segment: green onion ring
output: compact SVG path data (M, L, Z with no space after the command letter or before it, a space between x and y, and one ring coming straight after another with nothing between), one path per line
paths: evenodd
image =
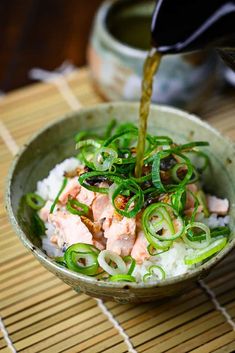
M161 192L173 191L179 188L184 186L188 183L190 182L191 177L193 173L193 167L189 159L185 156L180 153L177 152L177 153L172 150L169 150L165 151L161 151L157 153L153 156L152 173L152 182L155 187ZM183 180L182 180L176 185L163 185L161 178L160 171L161 159L168 157L172 153L178 156L184 160L186 165L187 165L187 172Z
M224 237L226 236L227 237L229 236L231 232L229 228L230 227L224 226L220 226L222 227L218 227L211 229L210 228L210 232L211 238ZM190 241L203 241L207 238L206 237L204 232L201 232L195 236L193 232L188 231L187 233L187 237L188 237Z
M42 197L34 193L30 193L26 194L26 201L27 205L33 209L38 211L39 210L44 206L46 202L45 201Z
M183 188L180 188L174 192L171 196L171 200L172 206L176 209L179 214L185 209L186 199L186 190L183 186Z
M157 265L153 265L148 268L148 272L143 276L143 282L147 283L148 282L155 282L154 279L155 276L156 278L156 271L158 276L158 277L160 281L165 279L166 275L166 274L162 267Z
M66 260L65 262L64 256L60 256L62 257L55 257L54 260L55 262L65 267L67 267Z
M100 148L101 146L101 142L99 142L93 139L86 139L88 140L84 140L77 142L77 143L75 148L78 149L85 147L92 146L96 148Z
M98 262L101 268L112 276L120 274L127 274L127 267L123 259L117 254L116 253L109 250L103 250L99 253L98 258ZM116 264L116 268L113 267L109 264L110 262L111 261Z
M194 253L190 255L186 255L184 261L186 265L191 265L196 264L205 260L223 249L227 243L227 238L225 237L221 238L219 238L214 241L204 248L194 252Z
M134 182L135 181L128 179L130 180L125 180L120 183L115 189L112 196L112 203L116 211L120 214L128 218L132 218L136 216L138 212L142 209L144 202L144 196L142 191L138 184ZM134 202L134 206L132 210L129 210L125 208L124 210L119 209L116 205L115 202L116 197L124 192L125 190L129 190L134 193L134 197L133 195L132 200ZM128 206L130 205L128 202Z
M86 188L95 192L97 192L107 194L109 193L109 187L104 187L92 186L84 182L88 179L94 177L104 176L105 177L113 182L118 183L122 182L122 176L109 172L91 171L93 172L88 172L83 174L78 178L80 185Z
M176 151L184 151L184 152L188 150L192 150L190 149L201 146L209 146L209 142L205 141L196 141L192 142L184 144L181 145L176 147L175 150Z
M66 204L66 210L72 214L79 215L79 216L88 214L89 212L89 207L86 205L82 203L81 203L75 199L73 199L69 198ZM82 209L79 212L78 208Z
M109 280L113 282L119 282L123 281L132 282L136 282L135 277L134 277L129 274L119 274L111 276Z
M127 275L132 275L133 272L136 266L136 261L132 256L128 255L129 256L125 256L123 259L125 262L126 263L130 262L130 265L128 270Z
M208 247L211 241L210 229L204 224L199 222L190 222L185 228L185 233L182 237L182 238L187 245L194 249L202 249ZM199 242L201 241L190 241L188 237L187 236L187 232L191 230L193 228L198 228L203 230L205 235L205 241Z
M71 270L87 275L94 275L97 273L99 265L98 264L98 259L97 261L99 250L94 247L93 245L82 243L77 243L72 245L67 248L64 254L64 257L67 267ZM80 260L84 261L85 263L84 265Z
M163 248L163 250L171 245L168 242L176 239L182 236L185 228L183 220L173 206L162 202L161 202L150 205L146 208L143 214L142 219L142 224L144 231L146 237L150 244L151 244L156 248L155 239L157 239L161 242L166 240L167 242ZM164 227L167 223L170 228L176 233L172 233L170 236L160 235L157 234L156 230L158 231L162 228L161 223L162 223ZM156 216L156 215L161 218L161 215L163 215L165 222L163 221L157 226L155 231L154 223L151 221L151 217ZM179 223L180 227L179 231L175 232L175 228L173 225L173 230L171 223L173 222L169 213L167 209L170 209L170 212L175 216L175 220Z
M113 164L117 161L118 157L118 153L113 149L106 147L101 147L95 154L93 159L93 163L95 167L95 169L99 171L103 171L110 170ZM103 155L103 154L107 154L108 156L104 158Z

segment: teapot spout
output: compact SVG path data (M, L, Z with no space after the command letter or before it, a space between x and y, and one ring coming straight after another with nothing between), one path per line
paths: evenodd
M163 54L179 53L192 51L202 49L206 47L225 48L229 47L228 59L226 59L229 63L233 62L234 58L233 50L230 50L230 48L235 48L235 43L234 39L235 33L235 0L196 0L192 1L184 0L159 0L156 5L152 20L152 42L157 51ZM227 57L227 48L225 55L222 50L222 55Z

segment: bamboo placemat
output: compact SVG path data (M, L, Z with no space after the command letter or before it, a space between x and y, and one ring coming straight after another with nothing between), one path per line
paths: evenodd
M122 305L110 302L104 304L83 294L79 295L53 275L43 268L23 246L11 229L3 205L3 192L0 196L0 312L1 316L0 327L0 349L2 353L13 352L42 352L46 353L69 352L95 352L118 353L130 351L135 352L167 352L172 353L195 352L203 353L214 352L235 352L235 251L231 254L202 282L195 284L194 289L188 292L186 287L184 296L157 303L150 303L138 305ZM77 105L87 106L98 103L101 99L94 90L86 68L73 73L58 83L40 83L11 93L1 99L0 104L1 133L0 146L1 167L0 186L2 191L9 165L18 146L22 145L29 136L51 120L68 112ZM235 94L230 92L229 94L215 95L200 112L201 116L235 141ZM78 99L76 103L72 94Z

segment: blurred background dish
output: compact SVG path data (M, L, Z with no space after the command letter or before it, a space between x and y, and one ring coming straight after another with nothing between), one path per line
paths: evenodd
M88 52L88 60L94 81L100 93L108 100L139 100L140 96L141 80L144 61L147 55L147 51L150 47L151 38L150 37L151 19L154 8L156 2L151 0L108 0L102 4L95 19ZM163 58L160 68L154 82L153 102L163 104L168 104L189 109L196 109L208 96L212 90L215 84L216 70L216 54L212 51L203 51L182 55L167 56Z

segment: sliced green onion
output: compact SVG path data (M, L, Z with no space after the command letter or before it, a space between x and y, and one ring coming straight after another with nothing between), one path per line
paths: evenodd
M163 243L163 250L171 245L169 242L178 238L183 234L185 228L183 220L173 206L162 202L161 202L150 205L146 208L143 214L142 219L142 224L144 231L146 237L150 244L157 248L160 248L157 246L156 239L157 239L161 242L166 241L166 244ZM175 224L179 225L179 231L175 230ZM169 235L164 234L164 230L168 230ZM159 232L163 232L162 234Z
M189 223L185 228L185 233L182 237L182 238L187 245L194 249L201 249L205 248L210 244L211 240L210 229L205 224L198 222L191 222L193 223ZM203 230L205 238L205 240L201 242L199 241L192 241L188 239L187 233L191 231L193 228L197 228ZM197 235L195 233L195 239Z
M136 266L136 261L132 256L128 255L129 256L125 256L123 259L127 265L128 267L128 261L130 264L128 270L127 275L132 275L133 272Z
M175 151L185 151L190 150L195 147L204 146L209 146L209 142L205 141L196 141L192 142L180 145L175 148Z
M218 227L211 229L211 237L215 237L222 236L229 236L231 232L230 228L227 226L222 226Z
M131 127L133 128L126 129L115 134L109 138L104 142L103 146L106 147L110 145L116 141L117 140L124 136L129 135L138 135L138 129L135 127ZM128 146L126 144L123 146L121 147L125 148Z
M161 192L173 191L179 188L179 187L183 187L188 183L189 183L191 178L193 174L193 167L189 159L185 156L178 152L174 152L174 150L169 150L165 151L161 151L157 153L153 156L152 173L152 182L155 187ZM161 160L167 157L172 153L184 160L183 164L187 166L187 172L183 179L177 184L169 185L163 185L161 178L160 170L161 164Z
M34 212L32 216L32 221L34 228L33 228L36 235L38 236L45 235L46 229L44 222L43 222L36 212Z
M99 187L94 185L90 185L86 182L87 180L88 179L97 177L104 177L104 178L113 182L118 183L122 182L122 177L116 174L109 172L91 171L93 172L88 172L81 175L78 180L79 180L80 185L88 189L89 190L96 192L107 194L109 193L109 187Z
M89 207L86 205L82 203L81 203L75 199L73 199L69 198L67 202L66 207L67 211L68 211L73 214L81 216L89 213Z
M98 256L99 250L94 247L93 245L81 243L77 243L72 245L67 248L65 252L64 257L67 267L71 270L87 275L94 275L97 273L99 265L98 264L97 258Z
M176 209L178 213L180 213L185 209L186 199L186 189L184 188L180 188L171 195L171 200L172 206Z
M204 152L200 150L195 149L192 149L183 153L187 153L191 161L194 165L198 172L201 173L210 165L210 160L208 155ZM202 162L200 163L199 161L201 160ZM195 156L196 158L196 159L194 158Z
M179 178L177 172L178 174L178 170L183 167L186 167L187 169L187 164L185 163L177 163L172 167L171 172L171 173L173 180L177 182L178 183L179 183L183 180Z
M130 218L135 217L138 212L142 209L144 202L144 196L142 191L138 184L134 182L135 181L128 179L130 180L125 180L120 183L115 189L112 196L112 203L116 211L120 214L126 217ZM134 194L126 205L124 210L117 207L115 201L116 197L119 195L124 193L126 191L130 191ZM134 205L132 209L130 211L130 208L132 201Z
M166 250L158 251L160 250L155 248L150 244L147 246L147 250L150 256L157 256L169 250L169 248L164 249Z
M50 213L53 213L54 210L56 205L57 205L58 201L60 196L67 184L67 178L64 178L60 189L50 209Z
M218 227L211 229L210 228L210 232L211 238L214 238L222 236L229 236L231 232L229 228L230 227L224 226L220 226L222 227ZM206 239L205 232L201 232L196 235L192 232L188 232L187 235L188 239L192 241L203 241Z
M201 190L199 190L196 194L196 196L198 200L200 205L202 205L203 209L203 210L205 217L209 217L210 213L208 209L207 204L206 197L203 191Z
M167 136L154 136L152 137L151 135L151 140L152 144L159 146L165 146L173 144L173 143L172 139Z
M147 283L148 282L156 282L154 281L158 280L162 281L161 280L165 279L166 275L166 274L162 267L157 265L153 265L148 268L148 272L143 276L143 282Z
M125 281L130 282L135 282L136 280L134 279L136 278L128 274L116 274L118 275L114 275L110 277L110 281L117 282Z
M87 139L89 140L84 140L77 142L76 147L76 149L79 149L84 147L91 146L98 148L102 147L101 146L101 143L93 139Z
M81 131L75 135L75 140L77 143L86 137L86 138L89 137L96 137L94 133L92 133L89 131Z
M64 256L60 256L62 257L56 257L54 258L55 262L56 262L61 265L65 267L67 267L66 260L65 262Z
M113 164L117 161L118 155L118 153L113 149L106 147L101 147L95 154L94 156L93 163L95 167L95 169L99 171L103 171L110 170Z
M199 200L198 199L192 191L188 190L186 191L189 193L190 193L194 200L194 209L191 216L190 223L194 223L195 221L196 216L198 211L199 204Z
M184 261L186 265L191 265L202 262L204 260L210 257L216 253L222 250L225 246L227 242L227 238L225 237L214 240L209 246L208 246L203 249L196 251L192 254L185 257Z
M35 210L40 210L45 204L46 203L44 199L40 196L34 193L29 193L27 194L26 195L26 202L28 206Z
M118 255L116 253L109 250L102 250L99 254L98 258L98 262L101 268L112 276L120 274L127 274L127 267L123 259ZM116 267L110 265L110 262L114 263Z

